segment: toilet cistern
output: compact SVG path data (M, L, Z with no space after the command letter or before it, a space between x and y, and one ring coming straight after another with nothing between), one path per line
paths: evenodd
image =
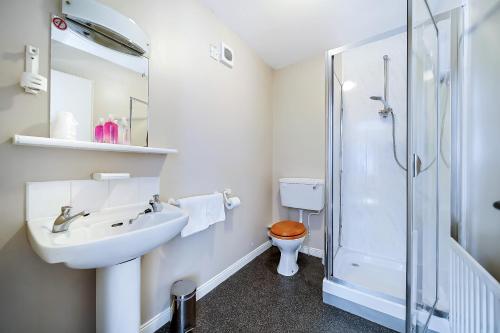
M322 179L300 178L282 178L279 180L280 184L280 189L281 205L284 207L299 209L299 222L303 223L304 210L314 211L318 212L322 210L324 206L324 182Z

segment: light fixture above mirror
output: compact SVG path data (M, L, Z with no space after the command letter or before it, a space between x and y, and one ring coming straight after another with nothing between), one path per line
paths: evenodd
M130 18L118 12L111 8L93 0L62 0L62 12L66 19L73 21L92 30L96 33L105 36L119 44L129 48L141 56L149 57L150 49L150 43L149 38L145 32Z

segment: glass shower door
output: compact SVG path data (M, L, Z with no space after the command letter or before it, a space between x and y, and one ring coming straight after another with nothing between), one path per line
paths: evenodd
M408 197L407 254L406 332L426 332L437 301L438 279L437 271L438 263L438 153L439 149L438 130L438 79L439 75L438 64L438 31L426 0L408 0L408 142Z

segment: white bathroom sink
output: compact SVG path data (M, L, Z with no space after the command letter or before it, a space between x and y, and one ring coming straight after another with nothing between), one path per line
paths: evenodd
M162 212L145 214L130 224L129 219L136 217L139 212L144 211L147 207L143 205L137 205L100 212L93 213L86 217L80 218L71 224L68 231L57 233L52 233L52 227L55 217L51 218L28 221L29 239L34 250L43 260L49 263L62 263L72 268L85 269L105 267L115 265L142 256L156 247L167 242L178 234L187 223L188 219L187 213L177 207L164 203Z

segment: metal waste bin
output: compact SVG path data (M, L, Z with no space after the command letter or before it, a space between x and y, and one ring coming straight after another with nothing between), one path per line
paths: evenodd
M170 332L180 333L189 332L196 327L196 285L193 281L187 280L179 280L174 283L171 288L172 318L170 328Z

